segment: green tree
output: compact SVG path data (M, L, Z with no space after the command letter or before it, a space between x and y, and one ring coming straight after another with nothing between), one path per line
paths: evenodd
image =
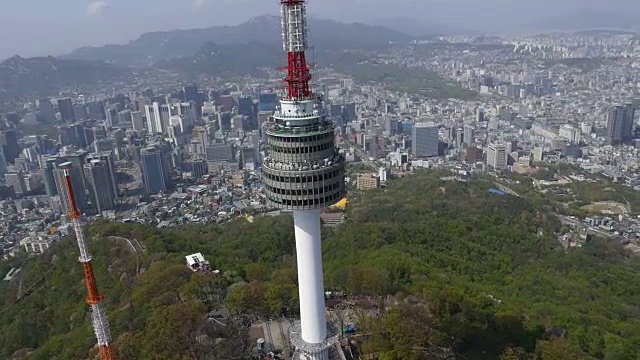
M516 348L508 347L499 355L499 360L526 360L530 358L528 353L521 348Z
M264 297L265 305L267 310L271 316L278 316L283 308L287 304L290 297L288 292L286 288L280 284L271 282L265 284L264 289Z
M227 290L227 294L225 300L225 304L229 311L233 313L239 314L245 312L249 310L250 298L251 296L250 289L247 283L235 283L230 286Z
M606 334L604 338L605 347L604 350L604 360L638 360L639 350L636 346L635 348L632 343L618 336L611 334Z
M202 302L206 306L208 311L220 309L224 306L224 301L226 296L226 292L228 284L227 279L218 274L199 272L192 275L188 282L181 287L179 291L181 298L188 299L196 299Z
M589 359L580 349L565 340L561 339L560 340L548 341L540 341L538 344L537 352L539 360L584 360Z
M259 263L254 263L252 264L247 264L244 269L245 273L245 277L247 281L255 281L253 280L264 281L269 278L270 272L269 268L265 264Z

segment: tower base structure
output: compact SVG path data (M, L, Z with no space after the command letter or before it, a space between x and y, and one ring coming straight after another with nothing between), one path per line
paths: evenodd
M302 331L301 324L299 321L292 324L290 328L290 336L291 342L296 349L292 357L292 360L338 360L342 358L336 349L339 339L339 332L333 327L331 323L327 323L327 338L323 341L319 343L307 343L302 337Z

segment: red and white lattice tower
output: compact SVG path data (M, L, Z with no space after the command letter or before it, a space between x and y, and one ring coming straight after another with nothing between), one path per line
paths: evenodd
M80 253L79 260L83 267L84 277L87 294L86 302L90 305L93 329L97 339L97 343L101 360L116 360L115 354L111 345L111 336L105 312L101 305L104 296L99 293L93 269L91 263L91 256L88 252L84 232L80 222L80 213L77 207L69 171L65 170L64 176L68 193L70 208L69 217L71 218L77 241L78 248Z

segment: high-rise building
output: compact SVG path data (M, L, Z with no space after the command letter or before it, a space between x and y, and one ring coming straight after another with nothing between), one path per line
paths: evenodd
M131 112L131 119L132 125L134 130L138 132L142 132L144 131L144 127L143 116L141 111L133 111L135 112Z
M463 128L457 128L455 131L455 143L456 147L462 147L463 143L464 139L463 141L464 132L463 134Z
M112 105L107 109L106 114L106 118L105 125L109 128L113 127L114 125L118 124L118 114L117 107L116 105Z
M474 140L474 127L469 125L465 125L463 128L463 140L464 142L467 146L473 144Z
M385 132L387 132L387 134L391 136L395 135L398 131L399 123L397 118L392 118L394 117L387 116L385 119Z
M72 145L78 148L82 149L86 147L87 143L84 130L84 126L78 122L74 124L66 125L59 127L61 137L60 139L63 145Z
M94 136L94 131L92 128L88 127L83 127L84 139L85 137L86 142L88 145L93 143L95 139Z
M198 158L190 161L191 169L193 174L193 178L197 180L198 179L202 178L203 176L207 174L207 162L204 160L206 159Z
M580 130L568 124L563 124L559 129L559 136L564 138L573 143L579 143L581 140L581 134Z
M115 199L116 195L113 191L108 165L104 162L97 159L89 160L89 163L84 165L84 174L89 186L89 194L90 194L93 207L97 212L99 214L106 210L111 210L115 208Z
M132 112L129 110L125 110L118 112L117 121L118 124L123 125L130 126L133 122L132 116Z
M277 94L273 93L261 93L258 98L259 105L258 106L259 112L272 112L276 110L278 103L278 99Z
M5 158L8 163L14 163L15 159L20 155L21 149L18 143L16 132L14 129L10 129L2 131L0 138L0 142L2 145Z
M196 104L199 100L199 96L198 89L196 85L191 85L187 86L183 86L183 100L184 102L188 102L192 101Z
M161 104L159 108L160 128L159 132L166 135L171 124L170 118L174 115L178 115L178 108L170 104Z
M286 81L287 95L280 102L280 109L273 115L274 121L266 130L269 153L262 166L268 205L276 208L292 210L295 230L301 322L291 325L290 338L296 349L292 359L321 360L329 359L329 351L335 340L327 325L323 280L320 222L320 209L333 205L343 198L345 191L345 159L337 150L335 142L335 128L333 122L328 118L321 99L312 93L309 82L311 78L305 55L307 35L304 0L285 0L282 4L284 42L289 61Z
M228 112L222 112L217 114L218 118L218 128L222 131L230 131L232 130L231 121L232 117L232 113Z
M3 149L0 145L0 176L2 176L7 173L8 169L8 165L4 153Z
M189 102L184 102L177 105L177 114L172 113L173 116L178 115L184 118L184 123L182 131L185 132L193 126L198 120L198 116L197 105L195 101L187 101Z
M87 158L88 152L83 150L77 150L79 151L68 152L63 154L63 156L67 162L71 162L73 165L73 167L79 169L79 176L82 180L86 187L86 182L84 178L84 174L82 170Z
M250 117L254 117L255 113L253 105L253 99L250 97L240 97L238 100L238 114Z
M86 195L86 190L83 179L82 168L71 162L67 161L58 165L53 171L55 181L58 194L59 194L63 212L65 215L72 211L72 206L69 199L69 193L66 185L65 174L65 170L67 170L71 180L72 187L75 197L78 210L83 213L91 212Z
M86 121L88 116L86 106L83 104L78 104L74 105L74 110L76 121Z
M495 170L499 170L507 168L508 160L508 146L504 143L500 142L490 144L487 150L487 165Z
M476 110L476 116L475 121L479 123L480 122L484 122L485 120L485 116L484 109L479 108L477 109Z
M233 162L235 157L234 156L235 152L232 144L217 143L215 144L211 144L206 147L206 155L207 161L228 162Z
M37 100L36 104L38 108L41 121L46 124L54 123L56 119L55 114L55 110L52 103L51 103L50 99L45 97Z
M252 171L256 169L257 165L258 155L256 148L252 147L244 147L246 148L242 148L241 155L242 155L242 159L243 169Z
M147 130L149 134L158 133L162 133L162 125L160 117L160 105L157 101L150 105L145 105L145 109L147 122Z
M613 107L609 112L607 122L607 140L612 144L618 144L632 140L634 123L635 109L632 104L625 104L627 105Z
M439 155L439 126L433 123L416 123L412 129L412 152L415 157L435 157Z
M93 101L95 102L90 102L86 104L88 112L88 117L93 120L102 121L106 119L105 111L103 102L99 101Z
M202 146L207 146L209 143L209 135L207 129L207 128L199 126L198 127L194 127L192 131L192 140L198 141Z
M138 98L132 103L133 105L133 111L137 111L144 112L145 110L145 106L150 104L150 103L149 99L145 98Z
M87 161L98 160L103 162L107 172L108 177L108 181L112 189L113 194L117 195L119 193L117 185L117 177L114 164L115 160L113 150L102 150L88 155Z
M330 107L330 114L334 119L338 117L343 117L343 105L339 104L331 104Z
M357 119L357 115L356 106L355 102L351 102L349 103L345 103L343 106L343 117L345 122L348 122L353 121Z
M73 104L71 98L62 98L57 100L58 109L60 113L61 118L63 122L76 122L77 120Z
M99 124L92 128L94 142L96 140L105 139L107 136L107 131L104 125L100 124Z
M52 197L58 195L54 173L55 169L60 162L60 158L57 156L48 156L41 159L42 176L45 189L47 196Z
M6 185L12 187L16 195L21 196L26 193L26 186L24 178L24 174L20 171L15 171L17 172L12 172L5 175L5 179Z
M543 148L538 146L537 146L535 147L534 147L532 152L533 158L533 162L541 162L543 159Z
M160 192L164 192L170 187L170 170L163 151L161 147L156 145L152 145L142 149L140 156L141 156L140 165L143 183L146 194L156 194Z
M244 126L247 121L247 117L242 115L237 115L232 117L231 122L231 130L235 132L243 131L245 130Z

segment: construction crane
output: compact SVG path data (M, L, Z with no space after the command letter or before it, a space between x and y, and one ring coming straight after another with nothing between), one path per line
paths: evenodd
M80 213L77 207L70 176L69 170L65 170L64 174L68 195L70 210L69 214L75 233L80 254L79 261L83 267L84 277L87 294L86 302L90 305L91 311L92 323L98 346L101 360L115 360L116 358L111 343L111 336L105 312L101 305L104 296L99 293L93 269L91 263L91 256L87 250L86 241L83 229L80 222Z

